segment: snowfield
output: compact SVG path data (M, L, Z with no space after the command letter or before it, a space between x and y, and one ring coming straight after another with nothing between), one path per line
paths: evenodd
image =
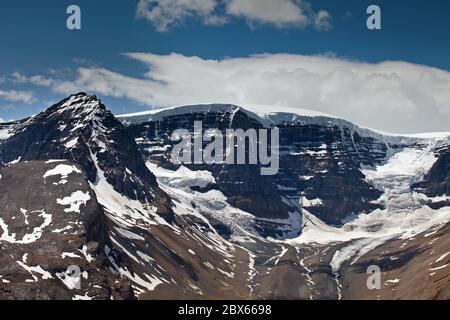
M12 135L13 137L13 132L12 134L11 129L7 128L1 128L0 131L0 141L3 140L5 140L11 137Z

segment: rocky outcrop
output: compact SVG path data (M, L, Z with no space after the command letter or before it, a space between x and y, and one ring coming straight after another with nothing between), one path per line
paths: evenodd
M417 190L425 194L430 198L446 196L450 194L450 146L446 145L436 151L437 160L429 171L425 176L424 180L414 185L413 189ZM444 197L428 204L435 209L450 206L450 201Z

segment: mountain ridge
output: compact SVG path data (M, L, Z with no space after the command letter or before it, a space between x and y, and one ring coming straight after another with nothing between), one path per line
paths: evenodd
M133 123L150 121L160 117L171 116L181 113L198 112L233 110L241 109L247 112L252 116L261 119L267 118L279 114L285 114L293 117L298 116L304 118L319 118L332 120L336 123L342 120L344 124L352 124L357 128L370 131L376 134L392 137L416 138L418 139L437 138L450 136L450 132L437 132L403 133L394 133L386 132L376 129L360 125L335 115L324 113L307 109L274 105L265 105L243 104L243 105L220 103L204 103L200 104L196 104L152 109L145 111L116 115L117 118L127 123L133 124ZM129 122L135 120L137 122Z

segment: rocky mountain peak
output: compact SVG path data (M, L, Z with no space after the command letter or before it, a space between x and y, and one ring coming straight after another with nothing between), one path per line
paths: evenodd
M99 113L99 112L106 112L107 110L104 104L94 95L89 95L84 92L79 92L81 93L74 94L52 106L39 115L46 116L57 114L61 114L65 113L70 112L75 116L85 116Z
M129 135L128 131L101 102L96 96L91 96L85 93L77 93L65 99L34 117L16 123L13 128L8 129L8 138L0 142L0 165L7 165L21 161L26 161L60 159L70 160L81 166L85 172L90 183L95 184L102 178L117 192L124 195L130 199L153 205L159 208L163 214L170 214L169 201L166 195L159 190L155 177L147 168L133 138Z

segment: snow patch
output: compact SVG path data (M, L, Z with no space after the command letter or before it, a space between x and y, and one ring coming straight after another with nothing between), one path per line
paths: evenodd
M157 165L150 162L146 162L148 169L153 173L160 179L164 179L167 184L173 187L193 187L197 186L201 188L204 188L210 184L216 183L215 179L210 171L193 171L182 165L178 170L174 171L167 170L157 166Z
M16 233L9 234L8 226L1 217L0 219L0 227L3 232L1 238L0 236L0 241L3 241L14 244L29 244L34 242L41 238L43 233L43 230L47 227L52 223L52 214L46 214L44 210L36 211L30 212L30 214L36 214L44 220L40 226L34 228L31 234L25 234L21 240L16 240Z
M5 140L9 138L14 135L11 128L0 128L0 141L3 140Z
M67 183L67 179L70 174L75 173L81 173L81 171L76 167L72 165L63 164L59 164L53 169L46 172L43 177L45 179L52 176L56 176L60 175L61 177L61 181L57 183L54 184L56 185L63 184Z
M80 213L80 208L82 205L86 205L86 204L91 198L88 191L85 193L81 191L77 191L71 194L71 196L63 198L64 199L57 199L57 203L63 206L69 206L71 207L65 209L64 211L68 213L72 212L76 213Z
M435 262L436 263L443 261L446 257L450 255L450 252L448 252L444 254L438 258Z
M23 262L21 261L17 261L17 265L18 264L27 271L28 271L33 278L33 282L37 282L38 281L38 277L34 274L36 273L40 275L43 280L52 279L54 279L52 275L47 271L43 269L40 265L33 267L31 267L27 265Z

